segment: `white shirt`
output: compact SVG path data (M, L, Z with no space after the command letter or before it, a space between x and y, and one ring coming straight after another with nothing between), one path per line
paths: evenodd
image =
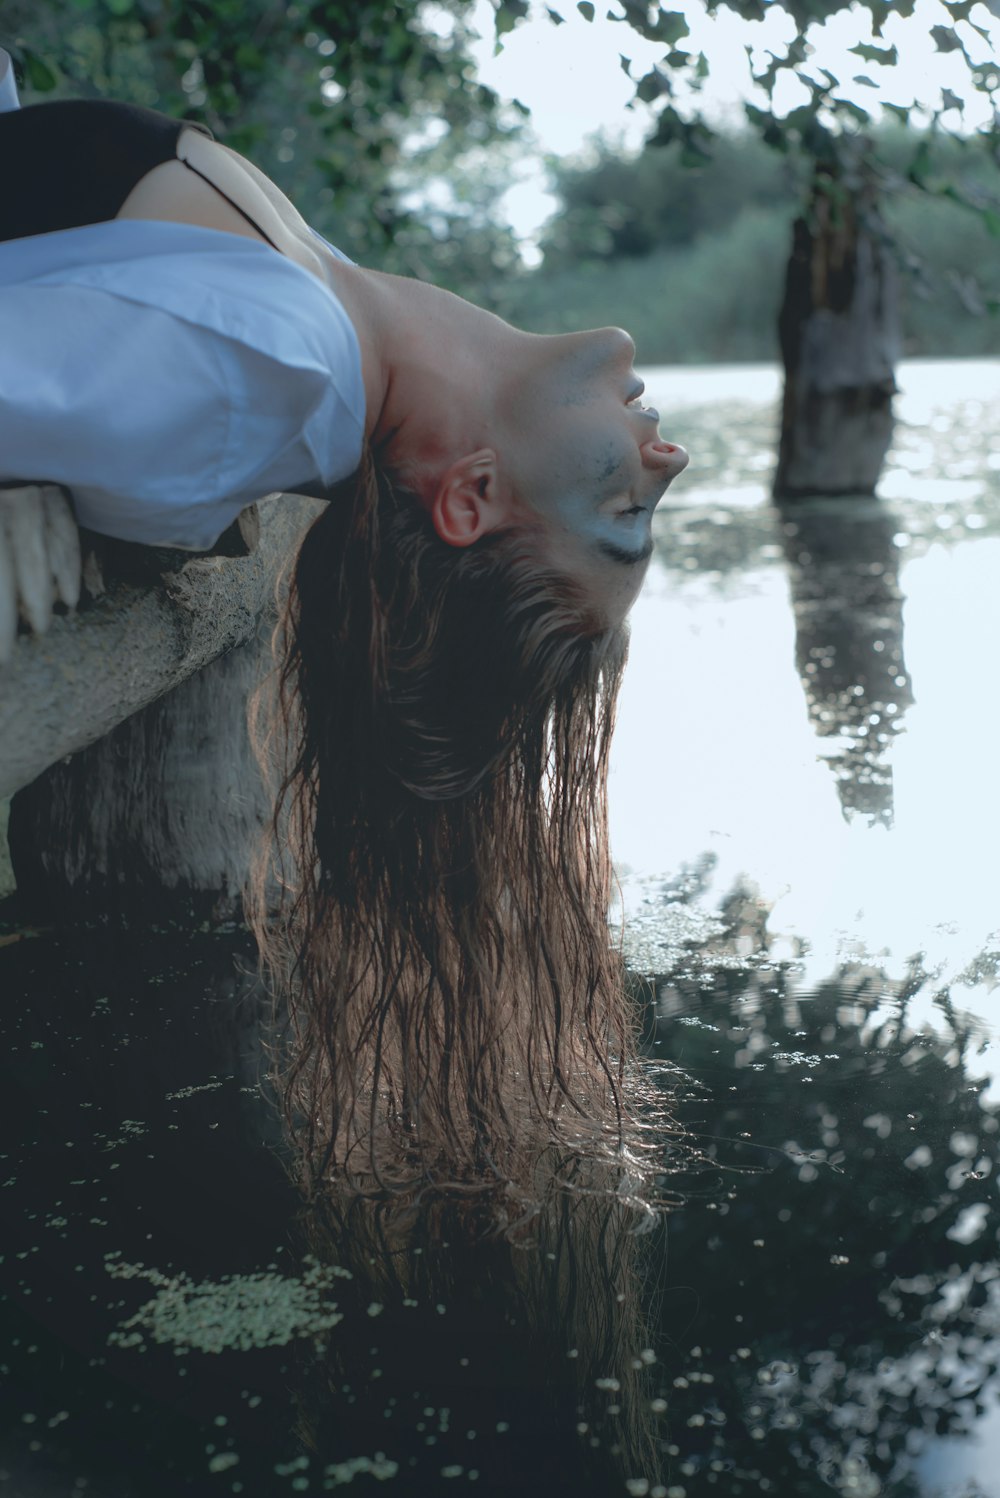
M0 111L4 111L19 108L19 103L10 55L0 47Z
M366 401L357 335L341 303L314 275L266 245L237 235L179 223L116 220L0 243L0 480L49 480L70 488L80 524L123 540L207 550L244 506L268 493L336 482L353 472L361 459ZM7 55L0 51L0 109L18 105Z

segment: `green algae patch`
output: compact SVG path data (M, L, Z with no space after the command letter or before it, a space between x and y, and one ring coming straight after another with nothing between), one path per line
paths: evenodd
M327 1489L352 1482L355 1477L361 1475L368 1475L379 1481L385 1481L397 1475L399 1469L397 1463L389 1459L381 1452L377 1452L373 1458L359 1457L328 1465L324 1469L325 1480L323 1486Z
M196 1282L183 1274L169 1276L143 1265L108 1259L105 1268L116 1280L145 1279L157 1292L108 1336L109 1346L144 1349L149 1342L172 1346L179 1353L195 1351L209 1354L281 1346L301 1338L317 1338L344 1319L329 1295L336 1279L346 1277L341 1267L308 1263L300 1276L287 1276L267 1271L225 1277L221 1280Z

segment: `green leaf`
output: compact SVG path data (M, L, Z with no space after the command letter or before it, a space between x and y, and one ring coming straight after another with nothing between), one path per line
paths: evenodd
M872 27L874 36L881 36L883 24L891 12L891 6L887 0L871 0L868 7L872 14Z
M961 49L962 45L960 40L953 28L938 25L930 28L930 35L934 38L938 51L946 53Z
M910 114L910 107L906 106L902 106L883 100L881 103L882 108L888 111L892 114L905 126L909 124Z
M632 75L631 71L632 61L624 53L619 54L621 68L625 75L631 79Z
M661 147L670 145L680 136L676 114L672 111L664 110L658 119L656 128L649 141L650 146Z
M645 33L651 39L671 47L689 34L690 29L683 12L668 12L660 9L658 14L650 29Z
M251 43L243 42L236 49L234 61L237 67L244 72L254 72L262 70L265 65L265 58L259 49Z
M871 88L878 88L879 86L870 78L865 75L854 75L852 81L857 84Z
M944 7L955 22L968 20L976 0L944 0Z
M872 16L872 26L873 34L877 37L882 36L882 28L886 20L891 16L895 14L905 17L912 16L915 6L915 0L864 0Z
M654 67L640 79L636 87L636 98L645 103L651 103L664 95L672 94L672 86L668 78L659 67Z
M26 81L36 92L48 92L56 87L58 80L57 74L49 64L34 50L22 45L20 49L20 60L24 69Z
M495 32L498 39L513 30L516 25L525 17L528 7L527 0L498 0L495 17Z
M775 123L775 117L769 112L764 110L746 101L744 108L747 119L756 129L763 130Z
M650 20L648 0L620 0L625 15L616 14L610 10L606 12L606 20L628 24L639 36L671 48L688 35L690 29L682 12L665 11L659 6L654 18Z
M835 98L830 101L834 108L847 115L859 124L864 125L870 122L870 113L862 107L847 99L841 98Z
M926 190L928 177L931 165L931 154L929 142L922 138L906 172L908 180L915 185Z
M952 91L947 88L942 88L941 92L942 98L942 104L945 111L955 109L962 113L964 112L964 101Z
M804 135L810 129L816 118L815 108L810 105L805 105L792 110L784 119L783 124L786 130L797 131Z
M899 57L895 45L883 48L863 43L850 48L850 52L861 57L866 62L884 65L893 65L897 63Z
M550 7L546 7L546 12L551 23L555 25L560 25L565 24L565 19L561 14Z
M765 144L783 152L787 152L790 144L788 124L787 119L780 124L772 113L749 103L744 103L744 111L749 122L759 133Z
M593 22L595 13L595 7L591 0L578 0L577 9L587 22Z
M973 66L971 74L974 87L979 91L991 93L1000 86L1000 67L996 64L992 62Z

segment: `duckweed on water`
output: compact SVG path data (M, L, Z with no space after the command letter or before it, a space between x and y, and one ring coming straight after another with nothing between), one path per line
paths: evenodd
M221 1079L214 1078L207 1083L190 1085L166 1093L164 1097L168 1100L186 1099L200 1093L220 1089L224 1084ZM243 1090L257 1091L252 1088Z
M398 1471L398 1464L388 1458L381 1452L376 1452L374 1459L358 1457L325 1466L324 1472L325 1478L324 1489L352 1482L355 1476L363 1474L369 1475L380 1481L394 1477Z
M264 1272L196 1283L182 1273L172 1278L146 1266L113 1260L106 1261L107 1272L117 1279L145 1279L157 1288L157 1293L111 1333L108 1344L121 1348L144 1348L147 1339L162 1345L171 1345L178 1350L217 1353L285 1345L299 1337L315 1337L337 1325L344 1317L328 1297L335 1279L348 1276L340 1267L310 1264L299 1278Z

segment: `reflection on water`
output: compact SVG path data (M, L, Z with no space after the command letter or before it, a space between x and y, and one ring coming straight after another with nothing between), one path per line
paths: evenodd
M1000 834L1000 807L993 766L1000 722L1000 700L992 688L994 643L1000 636L1000 493L995 433L1000 425L1000 362L916 363L901 366L900 427L882 488L891 500L808 503L780 513L767 503L767 472L753 467L774 428L778 380L773 370L721 371L716 402L713 371L647 371L647 388L695 456L686 475L658 508L655 570L633 614L633 641L615 754L614 844L623 870L637 877L670 873L710 852L716 869L702 906L710 910L737 881L750 881L771 911L771 935L808 946L810 976L824 977L846 944L890 957L896 972L914 954L959 974L1000 926L992 852ZM920 494L908 498L895 458L924 456ZM718 470L730 473L738 498L726 505L715 484ZM951 400L958 415L953 433L946 422ZM935 424L930 444L923 423Z
M855 500L786 507L781 524L791 587L796 636L796 665L806 693L810 724L822 743L823 755L834 774L845 816L862 811L873 821L892 826L893 798L890 746L913 699L903 657L902 595L899 584L899 548L895 545L896 519L877 500Z
M691 469L657 515L657 559L639 606L615 752L613 824L630 958L649 1066L685 1130L657 1138L666 1210L652 1219L629 1204L627 1163L614 1183L567 1158L538 1162L564 1189L504 1238L483 1242L476 1207L429 1203L388 1224L374 1208L307 1213L288 1183L275 1118L260 1088L262 1009L242 937L152 931L126 949L108 934L25 933L12 912L0 950L2 1253L0 1491L17 1497L358 1492L637 1495L852 1495L856 1498L997 1498L1000 1287L997 1258L998 1051L991 1005L1000 970L994 642L999 632L1000 501L996 492L1000 365L903 366L902 423L882 506L856 500L773 511L765 495L778 380L773 370L644 371L652 398L693 453Z

